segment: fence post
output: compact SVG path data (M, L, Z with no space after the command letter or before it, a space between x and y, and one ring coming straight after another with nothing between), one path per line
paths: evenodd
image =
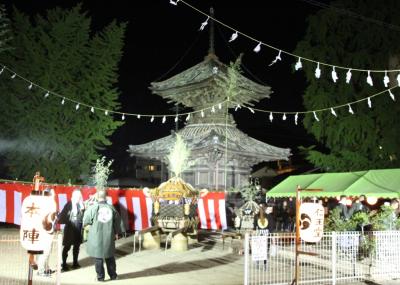
M249 271L248 273L249 267L249 234L247 231L245 234L245 238L244 243L245 241L244 250L244 255L245 253L244 260L244 285L248 285L249 283L248 277Z
M337 236L336 232L332 232L331 241L332 245L331 249L332 247L332 285L336 285L336 271L337 253Z
M58 235L57 233L57 255L56 272L56 284L59 285L61 284L61 270L62 252L62 239L63 235L59 233Z

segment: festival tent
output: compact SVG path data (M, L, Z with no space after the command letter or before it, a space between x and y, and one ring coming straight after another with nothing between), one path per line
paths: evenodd
M273 188L267 193L267 197L271 198L286 197L295 197L297 185L302 189L317 189L321 191L305 191L301 193L301 197L336 197L341 195L352 196L357 196L364 195L368 197L387 198L400 198L400 169L383 169L381 170L374 170L353 172L335 173L328 173L292 176L289 177Z

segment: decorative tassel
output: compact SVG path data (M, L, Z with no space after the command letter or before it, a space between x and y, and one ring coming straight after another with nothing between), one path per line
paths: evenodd
M372 78L370 74L370 71L368 71L367 82L370 86L373 86L373 83Z
M302 64L301 59L299 56L297 63L295 65L295 69L296 71L302 68Z
M203 31L205 27L208 23L209 17L207 17L206 21L204 21L201 25L199 29L201 31Z
M238 34L237 30L236 32L232 34L230 39L229 42L231 42L237 39L238 35Z
M261 50L261 42L259 42L257 46L252 50L257 53Z
M390 91L392 90L388 90L390 96L393 101L395 101L395 97L394 94Z
M315 70L315 76L318 80L320 78L321 74L320 63L317 63L317 66Z
M336 118L337 116L337 115L334 109L332 107L331 109L331 114L335 116Z
M353 115L354 113L353 109L352 109L350 104L348 104L349 108L348 107L348 112Z
M333 82L336 83L336 82L338 79L338 77L334 66L331 73L331 74Z
M274 113L270 112L269 119L272 124L273 118L273 114Z
M387 88L390 81L390 80L387 74L387 71L385 71L385 75L383 81L385 87Z
M298 123L298 113L296 113L294 118L295 120L295 125L299 124Z
M370 97L367 98L368 107L371 108L372 108L372 103Z
M278 54L275 58L269 65L270 66L274 65L277 61L281 61L282 60L281 57L281 49Z
M349 69L346 74L346 83L348 83L349 85L352 76L351 69Z
M313 111L313 113L315 120L319 122L319 118L317 116L315 111Z

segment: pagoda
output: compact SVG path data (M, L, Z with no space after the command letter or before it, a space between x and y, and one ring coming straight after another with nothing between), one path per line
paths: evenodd
M178 131L191 151L190 159L192 163L191 167L182 174L183 180L196 188L219 189L226 189L232 187L239 187L243 184L247 184L252 166L264 161L272 161L287 160L291 154L290 150L273 146L250 137L238 129L232 116L226 110L239 106L251 106L262 99L267 98L272 93L271 88L254 82L237 72L236 85L237 91L233 102L226 102L228 96L226 88L222 88L220 82L227 78L228 66L221 62L215 54L214 47L214 32L213 21L210 22L210 31L209 52L202 62L166 80L158 82L152 82L150 88L152 92L164 98L170 102L192 108L194 112L186 122L186 126ZM132 156L160 160L167 165L167 156L174 145L176 139L174 132L170 135L141 145L129 145L128 153Z

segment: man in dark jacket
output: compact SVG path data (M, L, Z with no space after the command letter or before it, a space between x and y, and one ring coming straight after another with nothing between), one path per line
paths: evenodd
M62 263L62 271L68 271L69 269L67 263L68 252L73 245L73 269L81 268L78 262L79 249L82 242L82 226L84 211L84 206L83 202L82 195L79 189L75 189L72 194L72 198L64 207L59 216L59 224L65 224L63 235L63 240Z
M85 212L83 220L83 227L90 226L87 243L87 254L95 259L95 268L97 275L97 281L104 281L105 275L103 259L105 259L108 274L112 280L117 279L115 256L115 241L118 237L118 235L121 231L120 227L121 221L120 216L113 206L106 203L106 191L99 191L97 194L97 200L98 202L89 207Z

